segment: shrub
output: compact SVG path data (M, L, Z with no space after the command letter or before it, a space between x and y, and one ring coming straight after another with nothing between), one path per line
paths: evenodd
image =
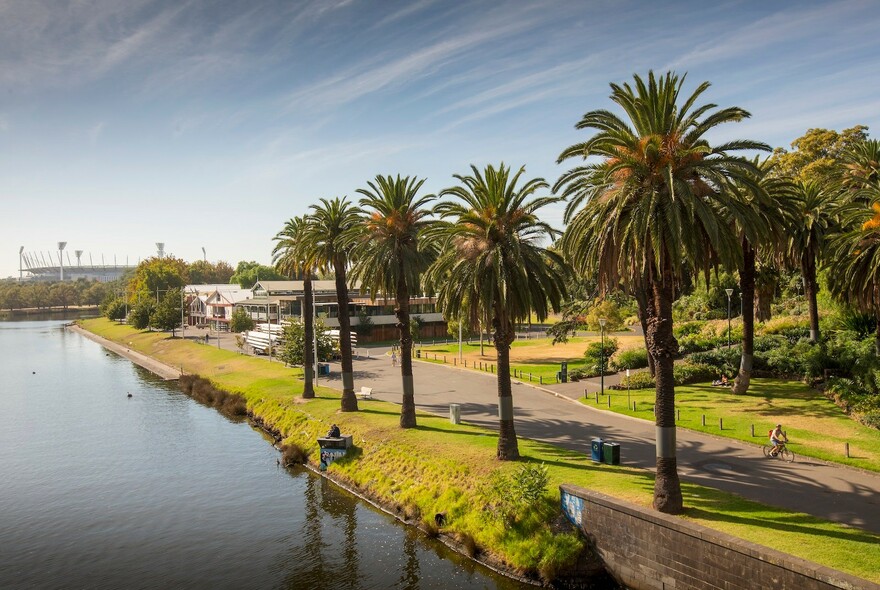
M200 403L213 407L228 417L238 417L247 415L247 407L245 398L240 395L215 388L209 380L196 375L182 375L178 381L179 388L185 393Z
M806 340L801 340L792 346L773 349L766 353L767 368L779 375L795 376L806 379L812 379L821 376L828 363L827 355L821 345L815 345Z
M702 321L690 321L681 323L674 326L673 331L676 338L681 338L688 335L699 334L706 322Z
M632 374L628 377L624 377L621 381L622 388L626 388L627 386L632 389L647 389L655 387L655 382L649 371L638 371L630 373Z
M687 359L693 364L709 366L715 368L715 377L719 374L732 375L737 372L740 362L741 352L739 347L731 347L730 349L724 348L718 348L708 351L698 352L688 355Z
M864 425L880 430L880 371L872 370L854 378L840 378L834 377L830 378L827 393L837 404Z
M762 324L756 325L756 331L763 335L781 334L786 330L797 328L805 329L808 335L809 329L808 322L804 320L795 318L788 316L783 316L774 318Z
M282 454L281 459L281 463L287 467L298 464L305 464L308 460L309 453L300 446L295 443L290 443L282 446L280 450Z
M641 347L619 351L611 358L611 366L615 371L619 371L627 369L638 369L648 367L648 360L647 351Z
M679 352L686 355L691 353L709 350L716 346L716 342L714 338L708 338L697 333L697 334L686 335L678 339L679 345Z
M549 481L548 468L543 464L526 463L518 466L515 472L509 476L496 471L483 495L488 499L488 505L494 516L503 522L507 526L512 526L522 516L544 497Z
M711 381L717 376L717 369L708 365L689 362L685 362L675 364L673 370L675 386L693 383Z

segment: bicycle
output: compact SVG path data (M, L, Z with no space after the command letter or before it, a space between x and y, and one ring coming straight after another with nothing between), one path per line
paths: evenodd
M762 448L764 456L770 458L776 458L789 463L793 462L795 458L794 453L787 448L787 444L780 442L775 447L777 450L775 454L771 454L775 446L771 444L765 444Z

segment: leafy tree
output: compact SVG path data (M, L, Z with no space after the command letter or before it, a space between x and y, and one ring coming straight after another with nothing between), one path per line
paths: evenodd
M276 245L273 250L273 260L279 272L291 275L302 274L304 286L303 303L304 333L304 385L302 397L307 399L315 397L313 381L314 373L313 359L314 323L314 302L312 280L315 266L312 259L307 251L305 239L308 217L296 217L289 220L283 229L275 237Z
M262 265L254 261L240 261L236 267L235 272L228 281L233 284L238 283L243 289L250 289L260 280L270 281L287 280L285 276L280 273L273 267Z
M107 284L95 281L85 290L82 301L84 304L96 306L103 302L109 293L111 293L111 289Z
M857 144L866 140L868 127L861 125L857 125L841 132L818 128L810 129L803 135L792 142L790 151L780 148L775 149L771 161L775 168L776 173L802 183L813 182L823 183L840 181L845 169L842 163L847 153Z
M285 363L292 365L312 368L314 363L313 352L313 343L306 334L304 323L298 319L292 319L284 328L283 335L284 340L279 356ZM323 362L331 360L334 351L335 343L323 321L319 319L315 323L314 329L318 335L318 359ZM308 350L305 349L308 343Z
M180 289L188 283L187 264L181 259L169 256L161 257L152 257L143 261L136 267L134 275L128 284L126 289L129 300L136 299L152 299L154 303L158 305L163 295L171 289Z
M566 210L567 228L560 245L577 271L598 277L600 292L610 292L622 285L636 294L646 318L646 340L655 364L656 386L657 466L653 506L662 512L677 513L683 510L675 448L675 418L673 361L679 349L672 328L672 307L676 285L684 279L686 260L695 270L719 266L738 268L742 253L736 232L729 221L733 211L745 215L746 204L739 202L737 194L729 189L733 179L748 187L757 171L753 163L728 154L733 151L770 149L763 144L742 139L712 146L704 136L721 124L745 119L750 115L738 106L717 110L715 104L695 105L709 85L706 81L679 103L684 78L670 72L658 78L651 71L646 81L634 75L634 86L612 84L611 99L626 113L626 120L604 109L586 113L576 127L597 131L589 139L563 150L559 162L572 158L599 158L563 173L556 185L570 201Z
M189 264L187 269L190 283L195 284L228 284L235 271L226 261L220 261L213 263L203 260L198 260Z
M340 335L346 335L351 332L347 271L350 264L353 247L356 242L363 223L360 212L350 204L346 198L336 198L332 200L321 199L321 204L311 206L312 212L306 218L303 238L303 254L306 260L310 260L317 272L333 271L335 280ZM341 366L343 389L341 404L342 411L358 411L357 399L354 394L353 359L350 337L340 337Z
M354 331L360 336L367 336L372 333L374 326L372 319L366 308L361 308L356 315L358 321L356 325L353 326Z
M101 305L101 313L110 320L121 320L125 319L127 307L124 300L120 298L111 296Z
M415 177L379 176L357 191L364 197L359 201L366 214L364 226L356 252L352 278L360 280L370 291L373 302L378 294L395 299L395 313L400 346L400 364L403 390L400 425L403 429L416 426L411 350L413 338L410 329L410 297L420 291L422 276L436 256L436 251L423 234L429 223L427 206L434 196L417 196L424 182Z
M498 363L499 431L497 457L503 461L520 458L515 430L509 356L510 347L515 338L515 323L527 320L533 312L539 321L543 321L551 310L558 311L565 293L562 258L555 252L541 246L543 241L558 234L538 216L541 208L559 201L554 197L535 197L536 193L549 187L540 177L519 184L524 168L511 175L511 168L502 164L497 168L490 165L482 172L471 165L472 175L455 175L459 185L441 191L441 196L457 199L440 203L434 208L442 219L435 228L442 245L440 254L429 272L432 284L438 285L438 303L448 316L461 317L468 310L474 310L479 317L490 318Z
M181 325L183 299L181 289L171 289L164 294L159 303L150 315L150 324L157 329L163 331L172 331L172 338L175 335L174 330Z
M128 317L128 321L135 329L142 330L147 329L150 325L150 319L155 308L155 304L153 300L148 298L140 301L131 308Z
M230 330L235 333L240 333L255 329L255 322L253 319L244 308L238 307L233 312L230 319Z
M75 285L69 282L60 282L53 284L50 288L50 296L52 305L61 306L66 310L71 305L75 304L77 301L77 291Z

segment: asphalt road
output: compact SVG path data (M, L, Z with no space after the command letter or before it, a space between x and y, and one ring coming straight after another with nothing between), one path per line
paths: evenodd
M814 515L829 520L880 533L880 474L830 464L801 456L792 464L764 458L759 446L679 428L677 437L679 474L682 479L731 492L763 503ZM518 436L549 442L579 452L590 454L590 440L597 437L621 444L621 464L652 470L655 464L654 423L584 406L574 400L586 387L591 391L598 388L598 383L587 382L538 388L514 380L513 393ZM462 421L497 430L497 383L494 375L414 360L415 399L418 409L440 415L448 415L450 402L460 404ZM372 349L368 358L363 354L354 362L356 391L362 386L373 387L373 397L400 404L402 389L399 368L394 368L384 350ZM321 378L319 384L340 389L339 364L332 364L330 378Z

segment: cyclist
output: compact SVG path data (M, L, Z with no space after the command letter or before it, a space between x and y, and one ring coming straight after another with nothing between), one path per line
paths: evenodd
M774 448L770 452L771 457L776 457L781 445L788 442L786 433L782 429L782 424L777 424L775 428L770 431L770 441Z

